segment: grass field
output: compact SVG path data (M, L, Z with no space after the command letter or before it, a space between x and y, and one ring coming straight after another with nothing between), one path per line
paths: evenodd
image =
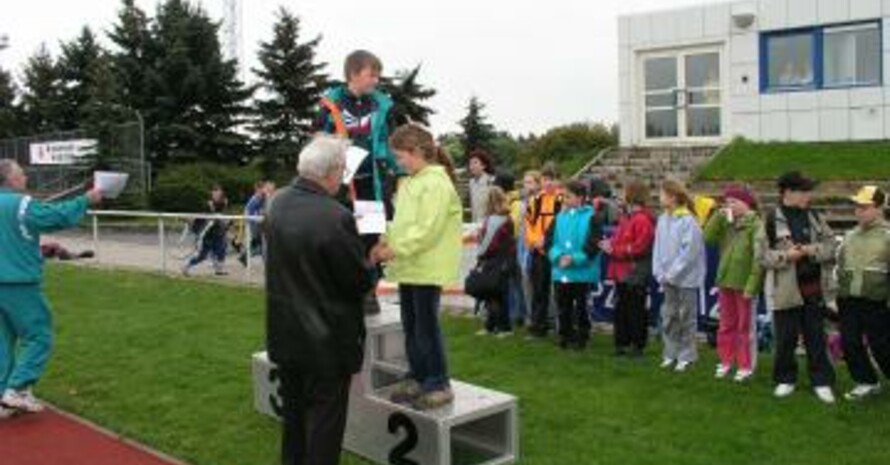
M658 371L654 348L649 358L639 362L612 359L609 336L596 335L591 349L583 354L561 352L551 344L475 337L477 321L449 316L444 319L453 374L458 379L512 393L520 398L522 464L533 465L628 464L785 464L890 464L890 394L863 404L821 405L805 390L784 402L771 399L767 359L753 384L742 386L712 380L713 352L703 347L704 359L692 372L681 375ZM55 308L58 342L51 370L37 392L48 400L122 434L197 465L275 465L279 436L277 423L253 412L248 357L263 346L263 300L260 291L178 280L137 273L111 272L68 267L51 267L46 288ZM343 464L365 463L353 457L344 456ZM843 387L849 387L849 379L841 375Z
M791 143L757 143L739 139L729 145L699 172L698 180L746 180L750 181L774 179L784 172L793 169L804 170L808 175L824 180L887 179L890 175L890 142Z

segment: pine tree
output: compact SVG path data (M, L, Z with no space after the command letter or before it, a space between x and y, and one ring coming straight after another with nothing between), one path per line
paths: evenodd
M78 37L70 42L62 44L62 54L58 62L58 66L61 78L60 103L60 110L62 119L61 128L67 130L76 129L82 127L83 112L90 97L90 90L92 86L90 73L95 62L105 53L96 41L96 37L88 27L84 27Z
M436 112L422 103L425 102L436 95L437 91L431 88L426 88L416 80L421 69L420 64L412 70L397 72L394 77L385 77L381 79L381 89L392 97L394 104L391 114L392 120L399 125L414 122L429 125L429 117Z
M63 121L60 109L61 76L55 61L45 46L41 46L35 54L29 58L23 72L23 83L24 91L22 97L23 122L26 134L36 134L48 132L60 129Z
M260 80L259 86L262 96L254 101L257 119L253 127L258 136L258 149L267 175L275 168L293 165L300 146L310 137L318 101L328 82L327 76L323 73L326 63L316 62L316 49L322 38L317 37L304 43L300 42L300 19L283 7L279 10L277 21L273 28L272 40L260 43L259 59L260 67L252 70Z
M459 123L463 130L461 137L461 143L466 154L478 149L485 150L491 152L494 139L496 135L493 125L487 122L487 117L482 114L486 106L481 103L477 97L473 96L469 102L467 114Z
M112 53L112 69L114 70L121 95L121 103L127 107L140 110L150 119L151 115L148 110L151 105L150 82L154 53L154 43L151 36L150 26L151 22L146 13L135 5L134 0L122 0L122 6L118 14L118 21L107 35L116 48Z
M149 48L155 56L148 77L148 91L152 98L152 122L151 141L155 159L160 165L170 160L187 161L201 159L210 161L243 162L249 155L247 137L239 131L248 113L246 102L253 92L237 79L237 64L231 60L227 61L222 58L218 36L219 25L210 19L204 10L182 0L167 0L159 8L151 29L152 40Z
M13 137L19 134L20 129L19 122L20 115L17 103L17 91L11 75L3 69L0 69L0 139L5 138Z
M113 61L110 56L104 55L95 60L88 71L90 85L87 91L88 99L81 112L83 118L82 124L87 130L90 136L97 139L99 143L96 164L101 166L106 160L117 158L126 155L134 156L139 149L138 142L135 137L125 138L122 130L122 125L128 122L135 122L135 110L123 105L120 88L117 78L112 66ZM135 134L138 129L134 127L131 132ZM126 154L122 152L126 148L130 151Z

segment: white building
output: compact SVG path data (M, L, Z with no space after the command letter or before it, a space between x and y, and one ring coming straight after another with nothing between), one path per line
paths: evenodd
M736 135L759 141L829 141L890 139L890 0L749 0L620 17L619 22L619 49L621 146L631 146L712 144L726 142Z

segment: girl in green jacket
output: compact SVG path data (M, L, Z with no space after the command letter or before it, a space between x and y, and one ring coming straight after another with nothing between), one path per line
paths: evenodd
M761 226L761 221L757 214L755 196L747 189L740 186L729 186L724 191L725 208L711 217L705 228L705 240L708 245L718 245L720 249L720 261L716 277L719 294L720 321L717 339L717 349L721 360L714 375L718 378L726 378L734 364L737 368L735 382L745 382L753 375L756 353L756 343L754 319L755 311L754 302L761 289L763 272L754 257L754 236Z
M439 325L438 317L442 287L457 282L462 251L461 233L462 225L462 206L454 185L451 161L437 146L431 133L416 125L405 125L393 132L390 143L400 165L408 174L399 187L396 195L395 216L384 239L371 253L375 258L388 263L386 274L388 279L399 284L400 303L409 365L409 377L397 387L391 396L394 402L412 404L419 409L434 409L450 403L453 399L447 368L444 343Z

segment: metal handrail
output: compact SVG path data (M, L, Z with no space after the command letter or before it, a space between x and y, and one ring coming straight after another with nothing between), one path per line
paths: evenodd
M225 220L259 223L265 220L263 216L245 215L231 215L208 213L172 213L141 211L111 210L88 210L87 215L92 218L92 238L94 252L98 260L99 254L99 217L153 218L157 220L159 245L161 260L161 272L167 274L168 270L167 261L167 250L165 220L185 220L202 219ZM249 281L252 269L252 260L250 246L252 240L250 227L245 227L245 244L247 248L245 267L246 269L245 280Z

